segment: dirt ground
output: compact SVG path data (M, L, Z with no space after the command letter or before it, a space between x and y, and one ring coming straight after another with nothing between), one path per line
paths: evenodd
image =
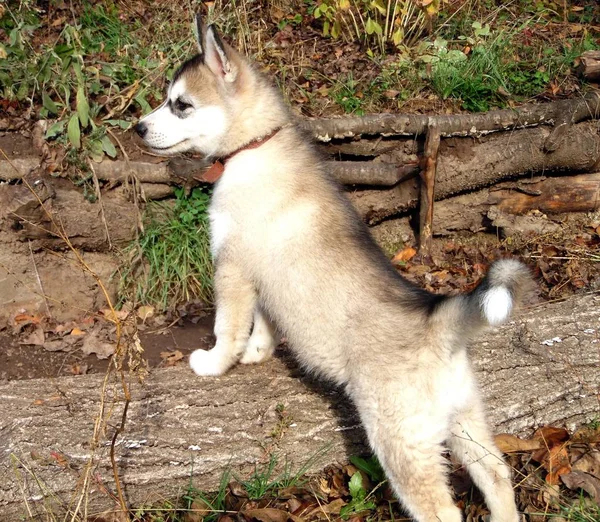
M41 378L54 378L66 375L78 375L90 373L104 373L110 364L111 358L100 359L95 353L87 355L80 349L50 351L43 346L19 343L20 339L9 333L0 331L0 381ZM189 354L196 349L209 349L213 344L212 326L214 316L207 316L194 323L188 320L180 325L164 328L143 328L139 333L141 342L144 349L144 356L150 368L157 368L176 363L186 363Z

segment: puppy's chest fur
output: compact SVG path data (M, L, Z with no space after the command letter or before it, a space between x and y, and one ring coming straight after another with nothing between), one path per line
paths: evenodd
M293 209L291 202L283 207L286 196L278 185L274 187L272 178L262 173L273 169L273 165L256 152L250 151L242 154L230 162L214 190L209 211L211 238L211 248L214 258L218 261L219 256L231 251L244 252L251 256L255 254L265 255L270 251L269 244L273 241L284 242L285 236L291 233L293 228L292 223L285 223L286 217Z

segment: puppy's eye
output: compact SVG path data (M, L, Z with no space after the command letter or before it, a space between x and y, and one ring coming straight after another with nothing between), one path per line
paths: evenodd
M193 108L193 106L179 98L178 98L175 103L175 107L177 111L183 112L189 109Z

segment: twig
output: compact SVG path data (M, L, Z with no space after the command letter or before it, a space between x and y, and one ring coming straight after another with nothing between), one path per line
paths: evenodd
M52 317L49 307L48 303L41 279L38 271L33 252L30 239L28 240L28 244L30 252L32 262L41 294L44 300L48 318Z
M100 207L101 216L103 224L105 229L107 242L110 249L112 249L112 244L108 227L107 221L105 216L105 212L98 178L96 174L95 170L91 161L89 161L89 165L92 175L94 186Z
M425 146L421 175L420 206L420 227L419 242L421 254L430 256L431 252L433 218L434 198L435 182L437 163L437 158L441 137L439 128L435 121L431 121L429 128Z

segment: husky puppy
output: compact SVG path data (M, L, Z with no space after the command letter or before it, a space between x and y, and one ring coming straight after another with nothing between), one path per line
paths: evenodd
M371 444L401 502L418 522L461 522L461 512L454 504L443 456L444 442L469 472L485 497L493 522L516 522L518 517L508 468L493 441L467 355L467 344L482 327L507 320L529 275L527 269L514 259L495 262L484 280L472 293L451 298L434 295L417 288L398 275L327 170L315 149L296 126L279 93L238 53L222 41L213 25L206 28L197 19L199 53L183 64L175 74L164 103L136 125L136 131L151 150L168 155L194 150L220 161L210 209L212 252L215 261L216 319L215 323L216 345L210 351L196 350L190 357L190 366L199 376L220 375L237 363L258 363L271 357L282 333L304 368L342 385L357 408Z

